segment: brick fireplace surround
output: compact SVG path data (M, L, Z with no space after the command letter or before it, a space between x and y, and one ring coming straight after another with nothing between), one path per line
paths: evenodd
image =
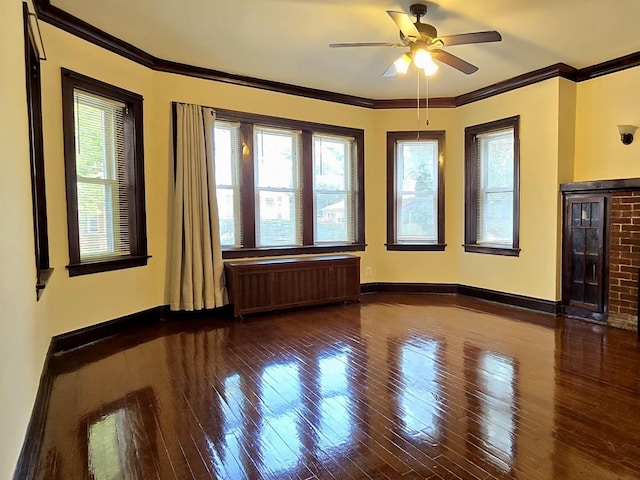
M640 268L640 190L636 191L612 192L611 197L609 231L610 248L609 253L609 286L608 299L609 307L608 324L616 327L635 330L637 325L638 297L638 272Z

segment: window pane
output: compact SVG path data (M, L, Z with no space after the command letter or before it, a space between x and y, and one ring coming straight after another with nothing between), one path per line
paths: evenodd
M514 181L514 130L510 129L485 134L477 135L479 157L478 162L479 182L477 243L484 243L513 245L513 235L514 199L513 195Z
M316 216L316 241L321 242L330 242L351 241L348 220L349 215L348 211L350 207L346 194L324 193L318 193L315 200Z
M437 188L438 141L416 141L398 142L398 190L404 192L434 192Z
M482 207L481 226L480 231L482 236L479 241L491 243L508 244L512 244L513 226L513 192L485 193Z
M397 155L396 160L396 242L437 242L438 221L437 214L438 164L438 140L422 140L397 141L396 148Z
M217 198L221 245L226 246L235 246L237 241L239 240L239 232L236 232L236 227L237 223L234 215L236 200L234 190L230 188L216 188Z
M215 160L214 160L216 183L219 185L233 185L232 167L233 163L232 156L238 152L232 152L232 132L230 126L223 126L216 124L214 136Z
M349 161L348 150L350 146L346 141L327 137L314 137L314 181L316 190L347 190L349 183L349 170L346 166Z
M437 197L433 195L404 194L397 199L398 210L397 215L397 241L416 241L420 240L433 241L437 241Z
M88 258L121 255L130 254L127 184L127 170L125 162L124 120L126 106L122 103L77 90L74 91L77 189L79 243L81 260Z
M503 189L512 190L513 186L514 162L514 151L513 130L506 132L490 134L478 137L481 143L481 147L483 154L483 162L486 162L486 167L482 170L486 172L486 176L483 180L483 189Z
M241 145L239 124L216 121L214 129L214 164L217 193L219 224L221 245L238 247L242 244L241 233L240 184Z
M276 246L295 245L299 244L298 237L296 205L293 192L260 191L258 196L259 214L258 228L259 240L259 246Z
M295 132L280 130L268 130L260 128L256 128L255 142L256 160L258 175L258 187L285 188L297 188L297 166L299 134Z

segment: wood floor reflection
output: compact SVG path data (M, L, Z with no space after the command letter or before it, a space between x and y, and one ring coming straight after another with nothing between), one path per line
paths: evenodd
M203 319L167 323L124 334L51 359L55 376L37 474L40 479L340 479L601 479L640 478L640 349L633 333L450 296L367 295L360 304L342 305L251 317L240 323L231 320Z

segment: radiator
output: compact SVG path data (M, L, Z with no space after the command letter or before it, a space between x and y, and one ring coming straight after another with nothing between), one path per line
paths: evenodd
M358 301L360 293L360 258L352 255L333 255L296 258L231 261L225 263L225 273L234 317L240 317L245 314L305 306L347 301Z

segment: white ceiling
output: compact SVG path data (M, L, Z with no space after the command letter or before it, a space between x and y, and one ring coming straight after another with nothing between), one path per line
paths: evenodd
M373 99L414 98L416 93L416 75L384 79L381 74L405 49L378 47L331 49L328 44L334 42L398 42L398 30L385 10L408 11L412 3L428 3L428 12L423 22L435 25L440 36L477 31L498 30L504 41L497 43L453 46L446 50L478 66L479 72L467 76L445 65L430 79L430 97L456 96L525 73L560 62L579 68L589 66L640 50L640 0L442 0L438 2L410 0L90 0L52 0L52 4L85 21L159 58L232 73Z

